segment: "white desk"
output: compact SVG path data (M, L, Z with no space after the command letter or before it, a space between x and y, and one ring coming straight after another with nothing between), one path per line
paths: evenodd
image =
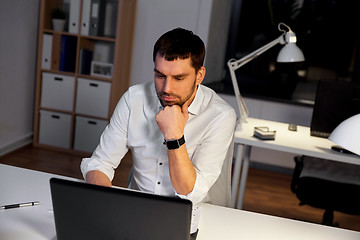
M240 209L242 208L245 189L250 159L251 146L253 146L273 150L287 152L295 154L304 155L353 164L360 165L360 157L352 154L346 154L337 152L331 149L334 143L325 138L316 137L310 136L310 127L298 126L296 131L288 131L288 124L260 119L248 118L246 123L243 124L241 130L236 130L234 143L235 142L237 149L237 153L235 157L235 161L234 172L232 182L232 197L231 201L232 207L235 207L236 198L238 196L236 207ZM261 140L254 137L253 138L254 128L260 126L267 126L271 131L276 130L276 135L275 140ZM238 182L241 174L240 188ZM239 189L239 195L236 194Z
M21 240L25 239L30 240L56 240L55 226L52 208L49 181L50 177L64 177L0 164L0 205L39 200L41 205L8 210L0 210L0 240ZM270 239L279 240L286 239L301 240L305 239L328 240L356 240L360 239L360 232L352 231L308 223L297 221L239 210L204 204L200 218L198 240L243 239L249 240Z

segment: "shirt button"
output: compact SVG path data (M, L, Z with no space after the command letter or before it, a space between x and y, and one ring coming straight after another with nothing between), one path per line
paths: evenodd
M160 182L157 182L157 184L160 184Z
M162 165L164 163L160 162L159 165Z

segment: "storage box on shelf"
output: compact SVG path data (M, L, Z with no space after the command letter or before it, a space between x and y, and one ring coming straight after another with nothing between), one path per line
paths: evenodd
M36 95L34 121L34 146L72 152L92 152L95 148L102 132L106 126L117 103L121 96L129 87L130 69L136 10L136 0L41 0L38 51L38 58L36 84ZM51 20L51 11L56 8L61 8L67 13L66 23L63 31L53 31Z
M98 117L102 118L106 118L109 114L109 101L111 84L107 82L97 81L88 79L78 78L77 92L76 101L76 108L75 113L80 114Z
M39 139L39 143L42 144L49 145L57 147L66 148L70 148L71 140L71 115L55 112L50 111L40 110L40 122Z
M108 122L104 120L101 120L93 118L89 118L80 116L76 116L75 125L74 148L76 150L86 152L90 152L94 151L98 143L98 140L106 126Z
M55 74L43 72L42 75L42 82L41 101L40 106L43 108L47 108L54 109L71 112L73 108L73 104L75 83L75 77L71 76L66 76L59 74Z

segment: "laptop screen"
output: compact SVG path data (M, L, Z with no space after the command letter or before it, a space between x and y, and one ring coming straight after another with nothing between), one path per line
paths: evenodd
M178 198L155 195L127 189L112 188L93 185L81 182L52 178L50 183L56 230L58 240L79 239L111 239L158 240L167 239L178 240L190 239L190 231L192 204L191 201Z
M331 133L341 122L354 115L360 113L360 84L356 84L348 82L332 81L327 81L323 80L318 82L317 90L313 112L310 129L311 136L315 136L327 138Z

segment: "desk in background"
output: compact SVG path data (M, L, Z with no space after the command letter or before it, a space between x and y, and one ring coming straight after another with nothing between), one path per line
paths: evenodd
M242 210L242 208L250 160L251 149L253 146L273 150L287 152L295 154L311 156L335 161L360 165L360 157L356 155L340 153L330 149L335 144L326 138L316 137L310 136L310 127L298 126L296 131L292 131L288 130L288 124L277 122L253 118L247 118L245 123L242 124L242 128L240 130L236 130L234 142L235 142L236 152L232 183L232 193L231 206ZM276 130L276 135L275 140L263 140L253 137L254 131L254 127L258 127L263 126L269 127L269 130ZM239 184L239 178L240 180L240 187ZM239 193L237 196L237 190Z
M0 205L40 200L40 205L31 207L27 207L8 210L0 210L0 239L3 240L56 240L55 224L52 209L49 179L53 177L72 179L61 176L34 171L0 164ZM256 240L263 239L286 240L290 239L297 240L311 239L322 240L356 240L360 239L360 232L341 229L276 217L228 208L221 207L208 204L204 204L200 218L198 240L215 240L224 239L228 240L237 239Z

